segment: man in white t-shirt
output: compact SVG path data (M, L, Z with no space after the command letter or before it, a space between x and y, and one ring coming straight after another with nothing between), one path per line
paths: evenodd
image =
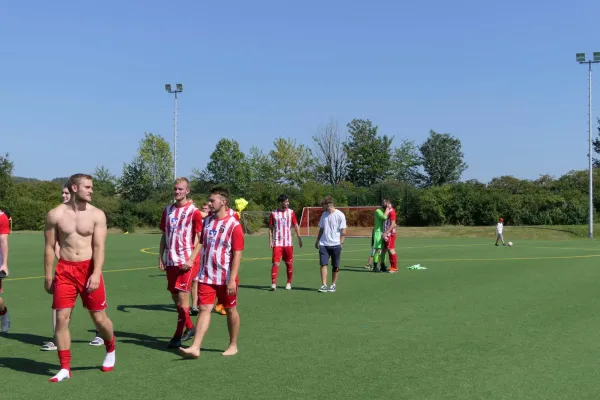
M498 246L498 241L501 240L504 247L505 245L506 247L503 236L503 218L499 218L499 222L497 223L496 230L497 236L495 244L495 246Z
M342 212L334 208L333 199L331 196L327 196L320 202L324 210L319 223L319 233L315 245L319 251L321 270L320 268L322 284L318 292L335 292L337 279L338 279L341 253L346 233L346 217ZM327 288L327 268L330 257L332 266L332 284Z

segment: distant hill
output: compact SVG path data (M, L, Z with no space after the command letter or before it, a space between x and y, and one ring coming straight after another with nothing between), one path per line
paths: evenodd
M27 182L42 182L42 180L35 178L21 177L13 176L12 178L14 183ZM58 183L62 185L68 181L69 177L59 177L51 180L50 182Z

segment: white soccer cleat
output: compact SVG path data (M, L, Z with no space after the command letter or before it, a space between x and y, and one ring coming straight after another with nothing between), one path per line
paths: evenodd
M286 290L291 290L291 288L292 288L290 283L287 283L285 287Z
M276 291L276 284L272 284L271 287L270 291L271 290L272 291Z
M116 351L113 350L112 352L106 354L101 370L104 372L109 372L113 370L115 364L116 358Z
M60 382L67 379L71 378L71 375L70 370L65 369L61 369L56 375L49 380L49 382Z
M96 337L88 344L91 346L100 346L104 345L104 340L100 337Z
M2 333L7 333L10 327L10 320L9 313L7 310L5 314L0 316L0 328Z

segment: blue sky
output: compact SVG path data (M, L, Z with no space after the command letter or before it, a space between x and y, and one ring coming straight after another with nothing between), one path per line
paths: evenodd
M268 0L214 2L137 0L99 2L22 0L0 5L0 34L2 46L0 112L0 153L8 152L16 165L15 175L50 179L78 172L92 172L97 165L104 165L119 176L124 162L130 162L145 131L163 135L172 143L173 98L164 91L164 83L184 83L185 89L180 102L178 175L190 175L193 168L203 169L216 142L223 137L237 139L245 152L254 144L269 150L274 137L293 137L308 145L318 126L333 117L343 126L353 118L369 118L380 128L380 132L421 143L432 129L460 137L469 167L462 178L489 181L493 176L508 175L533 179L542 174L560 175L570 170L587 168L587 67L575 63L575 52L600 51L599 0L551 2L500 1L435 1L411 2L388 1L354 2L335 0L292 2ZM600 103L600 84L593 85ZM600 80L600 67L596 67L595 81Z

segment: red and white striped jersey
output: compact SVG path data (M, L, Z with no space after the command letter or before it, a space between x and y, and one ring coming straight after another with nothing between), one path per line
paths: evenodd
M198 276L199 282L208 284L219 285L226 285L229 280L232 257L234 251L242 251L244 247L244 237L242 228L240 222L230 215L218 220L213 214L204 220L204 226L201 235L202 250L201 255L200 270Z
M163 261L166 266L181 266L188 260L192 253L194 246L194 238L196 234L201 232L203 225L201 212L193 203L189 202L185 206L178 207L174 204L166 207L163 212L160 228L165 237L166 249L166 259Z
M386 231L390 228L392 221L396 222L397 216L396 211L392 208L388 214L388 216L384 223L384 230ZM396 228L395 228L389 233L392 235L396 235Z
M240 217L237 212L233 209L232 208L228 208L228 214L229 216L233 216L237 221L240 221ZM212 211L209 211L207 216L209 216L213 215Z
M292 235L292 227L298 224L295 214L292 209L283 210L277 209L271 213L269 223L272 228L273 236L273 247L289 247L293 246Z

